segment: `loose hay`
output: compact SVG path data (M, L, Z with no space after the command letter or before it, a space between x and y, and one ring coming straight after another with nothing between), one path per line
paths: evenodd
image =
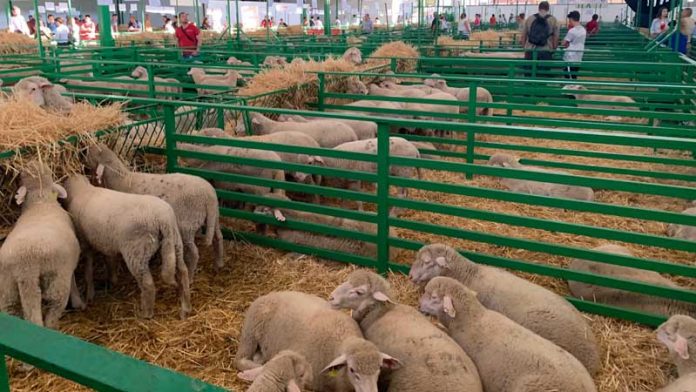
M403 73L414 72L417 67L418 58L420 57L418 50L413 46L400 41L396 41L380 45L369 57L368 64L383 64L386 60L386 58L398 58L396 73Z
M36 40L23 34L12 33L6 32L0 32L0 55L17 54L32 54L38 52L38 46Z

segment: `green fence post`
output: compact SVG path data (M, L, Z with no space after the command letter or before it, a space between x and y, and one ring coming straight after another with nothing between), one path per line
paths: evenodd
M468 123L476 123L476 102L478 84L475 82L470 85L469 93L468 110ZM467 141L466 160L468 164L474 164L475 144L475 132L470 129L467 132ZM471 172L467 172L465 177L469 180L473 179L473 175Z
M377 175L378 173L377 194L378 203L377 208L377 269L380 274L386 274L389 262L389 158L389 147L390 143L389 136L389 127L383 123L378 123L378 150Z
M155 97L156 99L155 89L156 89L153 69L151 64L147 64L148 78L148 83L149 97L154 99Z
M167 163L166 166L169 173L173 172L176 165L177 156L175 151L176 147L175 134L176 134L175 111L173 105L165 105L163 109L164 109L165 142Z
M324 104L325 74L323 73L319 73L318 76L319 80L319 84L317 98L317 107L318 111L324 111Z
M324 0L324 35L330 37L331 35L331 15L330 4L330 0Z
M111 28L111 15L108 6L99 6L100 24L100 44L102 48L109 47L113 47L115 44L114 39L112 35Z
M225 125L224 110L223 108L217 108L216 111L217 120L217 124L218 128L223 129L225 129Z
M0 352L0 392L10 392L9 375L6 364L6 358L4 352Z
M396 73L397 71L397 67L398 63L397 62L397 58L391 58L390 63L390 68L392 72Z

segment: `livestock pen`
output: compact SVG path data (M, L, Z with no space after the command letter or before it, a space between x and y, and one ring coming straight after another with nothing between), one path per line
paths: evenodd
M243 389L232 363L244 310L254 298L271 290L288 289L306 291L325 297L357 264L389 274L400 302L415 304L419 290L404 277L420 245L440 241L455 246L474 262L506 268L567 298L585 314L600 340L604 365L595 380L600 391L652 390L665 383L666 353L659 348L647 326L657 326L666 316L615 307L569 296L567 279L696 304L695 242L664 235L668 224L696 225L696 217L679 213L696 199L696 141L691 108L694 97L693 67L667 54L658 60L650 54L643 63L608 64L600 58L589 62L579 82L543 77L524 77L528 63L444 57L385 59L385 67L344 72L315 71L306 88L299 87L246 96L236 89L217 99L198 97L191 89L173 100L157 94L154 80L148 82L147 96L135 97L120 89L105 89L106 95L75 92L74 96L91 101L125 101L148 118L110 130L124 155L145 153L149 169L194 174L218 183L232 182L319 196L323 203L284 200L218 188L228 249L228 264L221 272L212 269L212 256L203 251L201 270L193 287L194 314L187 320L178 320L170 305L178 301L172 293L164 293L156 308L157 319L149 321L132 318L136 286L131 282L98 294L96 306L66 315L60 331L226 388ZM370 154L272 144L235 138L211 138L197 135L195 131L210 125L231 131L242 121L249 130L248 114L254 111L272 117L296 114L321 118L372 121L378 125L378 151ZM349 77L367 81L394 78L411 85L433 78L459 88L471 88L468 101L435 101L427 99L359 95L327 87ZM374 163L375 173L189 151L181 143L242 147ZM102 374L74 364L78 359L47 357L30 342L0 337L0 351L88 386L104 387L95 380L108 379L119 387L114 374ZM193 159L359 180L374 187L374 191L340 189L203 169L184 163ZM572 257L657 272L670 277L680 287L669 287L567 269ZM593 188L594 201L515 193L501 187L499 177ZM362 232L289 217L286 221L233 207L240 202L364 222L372 229ZM48 374L24 374L11 365L9 372L13 390L74 389L78 386ZM562 86L572 84L586 85L589 94L629 96L635 102L614 107L579 107L584 101L569 98ZM460 107L459 114L405 112L374 107L375 100ZM489 157L500 150L521 154L523 163L567 172L550 173L485 165ZM389 136L434 143L438 148L421 148L421 159L389 155ZM291 243L256 231L257 225L314 233L308 244ZM133 63L125 59L93 60L106 71L93 79L107 81L131 71ZM185 65L158 58L146 64L152 75L182 75ZM367 254L357 255L324 248L332 237L360 243ZM590 249L608 241L627 244L636 256L613 255ZM389 173L392 166L420 168L420 178L398 177ZM40 71L53 78L83 78L54 65ZM488 89L494 97L492 104L475 101L476 86ZM12 332L26 328L18 320L6 321ZM96 349L86 348L85 361L97 361ZM409 188L408 197L392 196L396 187ZM395 133L406 129L435 130L439 133ZM410 73L397 68L401 61L416 65ZM345 207L359 201L366 204L365 212ZM43 336L43 332L26 329L27 336ZM356 99L368 102L358 106L345 106ZM501 67L502 73L486 74L491 67ZM660 64L659 72L646 69L650 64ZM386 75L380 72L389 68L400 73ZM209 69L227 68L210 62ZM560 63L543 64L558 70ZM340 261L347 264L329 263L320 259Z

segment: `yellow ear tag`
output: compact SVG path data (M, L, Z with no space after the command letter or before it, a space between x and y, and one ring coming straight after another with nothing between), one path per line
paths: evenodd
M333 369L328 372L327 371L327 376L333 378L337 377L337 376L339 372L337 369Z

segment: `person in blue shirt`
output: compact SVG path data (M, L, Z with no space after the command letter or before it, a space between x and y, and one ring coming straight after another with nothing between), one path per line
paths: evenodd
M47 17L47 23L46 27L48 27L53 35L55 35L57 27L54 17L51 13Z

